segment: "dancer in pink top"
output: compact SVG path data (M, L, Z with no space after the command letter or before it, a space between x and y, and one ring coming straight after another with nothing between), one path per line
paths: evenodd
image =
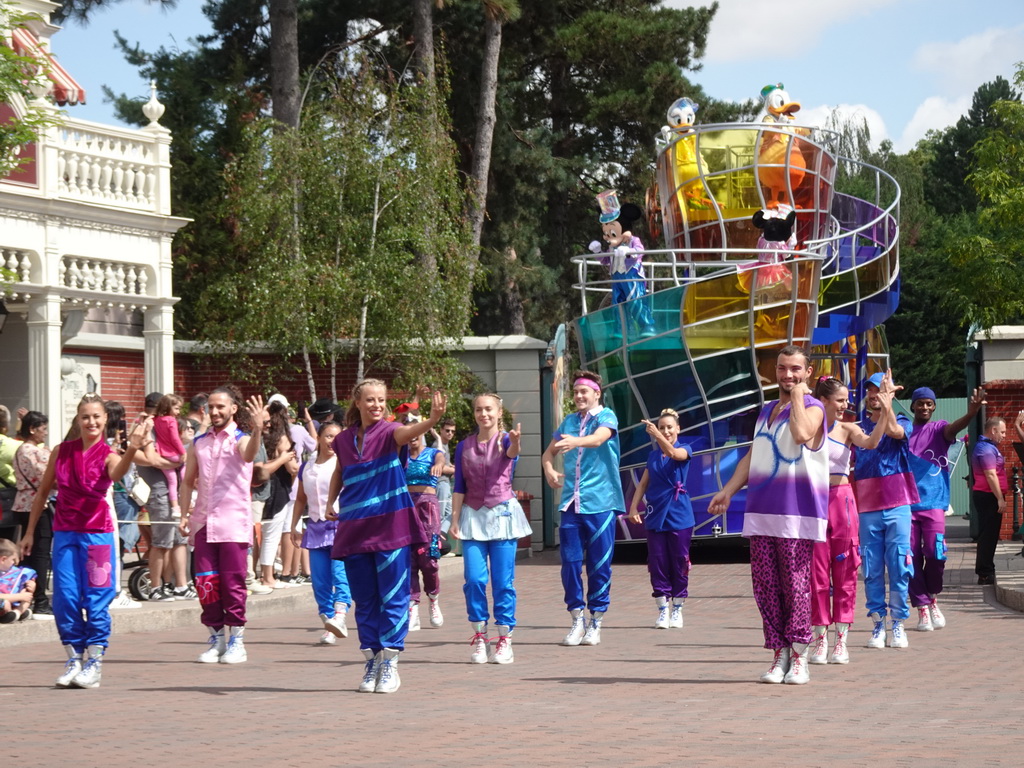
M207 403L212 427L194 440L187 454L185 474L181 489L183 533L187 531L194 550L196 587L202 607L201 621L210 631L209 648L196 659L201 663L240 663L248 660L243 640L245 626L247 553L254 537L250 495L253 466L259 447L263 422L268 418L261 396L252 396L246 405L252 424L251 434L244 433L235 422L242 396L232 387L219 387L212 392ZM191 503L193 488L197 492L194 508Z
M151 426L149 417L141 416L130 433L128 447L120 457L104 440L107 416L102 397L92 392L80 400L74 427L77 437L62 443L53 451L33 502L26 533L21 540L22 557L31 554L36 525L55 486L58 491L53 520L52 566L53 570L53 610L59 636L69 657L64 672L56 681L57 687L94 688L100 686L102 658L107 648L111 625L109 607L119 589L116 580L118 550L111 507L107 500L108 489L127 473L137 450L143 448Z

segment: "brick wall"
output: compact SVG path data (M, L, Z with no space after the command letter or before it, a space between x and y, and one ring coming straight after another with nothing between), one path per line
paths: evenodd
M86 356L99 357L101 368L100 391L104 398L121 402L125 407L128 414L138 413L144 407L145 387L143 352L136 351L101 350L67 347L61 353L70 356Z
M998 417L1004 419L1007 425L1006 439L998 445L1006 462L1006 471L1008 478L1012 478L1013 467L1019 467L1021 463L1011 443L1019 442L1019 438L1013 426L1014 421L1019 411L1024 410L1024 380L996 380L984 383L987 404L984 412L985 418ZM1012 503L1008 503L1007 511L1004 513L1000 539L1009 539L1014 532L1013 524ZM1023 503L1019 499L1017 504Z

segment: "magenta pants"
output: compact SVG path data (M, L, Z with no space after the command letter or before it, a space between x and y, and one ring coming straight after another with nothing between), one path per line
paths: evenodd
M812 640L810 579L813 542L805 539L790 539L765 536L751 536L750 541L750 553L753 593L762 617L765 648L778 649L789 647L795 644L807 644Z
M931 604L934 596L942 592L945 561L936 559L936 534L945 534L945 510L933 509L911 512L911 536L910 541L914 568L909 585L909 594L912 606L917 607Z
M194 534L195 585L202 608L201 620L203 625L218 630L225 626L244 626L246 622L246 601L247 593L245 582L248 566L248 544L235 542L208 543L204 526Z
M814 542L812 561L811 581L812 589L812 625L817 626L827 626L833 623L853 624L855 615L857 574L860 563L859 544L859 523L856 503L851 484L830 486L826 542Z

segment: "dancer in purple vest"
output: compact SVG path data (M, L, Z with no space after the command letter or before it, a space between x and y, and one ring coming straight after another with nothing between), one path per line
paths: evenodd
M250 434L246 434L235 422L242 396L234 387L226 386L212 390L207 404L211 428L195 438L187 453L185 473L179 496L182 512L181 530L189 535L189 542L194 548L195 583L202 609L201 622L210 632L208 648L196 659L200 663L238 664L248 660L243 638L246 622L248 551L253 541L251 494L253 463L258 453L263 423L270 419L260 395L251 397L245 406L252 421Z
M474 631L470 662L508 664L514 661L511 636L516 624L516 593L514 585L514 571L517 540L531 533L528 520L511 487L511 482L520 448L520 425L510 432L502 431L502 401L496 394L477 395L473 403L477 432L460 442L456 449L451 532L463 542L464 586L468 617ZM493 614L499 634L493 654L488 657L486 628L489 616L486 591L489 577L492 586Z
M411 544L424 541L425 534L414 508L399 455L400 448L431 429L445 415L446 397L434 391L429 419L405 425L387 421L386 383L368 378L356 384L345 418L347 426L335 439L333 446L338 459L328 495L327 516L334 517L334 504L338 501L338 526L331 556L344 562L355 609L360 645L366 661L358 692L391 693L399 689L398 659L408 633Z
M632 498L630 522L641 523L641 510L646 512L643 521L646 529L648 545L648 568L658 614L654 627L658 629L683 628L683 606L688 593L689 553L694 524L693 510L686 487L691 449L689 445L680 442L678 414L672 409L663 409L655 424L646 420L642 422L657 445L649 454L645 470Z
M757 418L753 443L722 490L711 501L708 512L724 515L734 494L747 483L743 535L749 538L753 592L763 620L765 647L774 650L773 664L760 678L763 683L806 684L809 680L807 657L812 634L810 580L813 544L825 540L828 500L828 453L825 446L827 429L824 406L810 394L807 384L812 372L807 352L798 346L786 346L779 352L776 368L780 399L765 405Z
M910 409L914 416L913 430L909 438L910 463L921 500L911 506L911 527L910 540L914 566L909 585L909 594L912 607L917 608L919 616L917 631L930 631L946 627L946 619L938 605L937 598L942 591L946 556L945 519L950 502L950 471L947 455L959 432L967 428L986 403L983 388L975 389L969 402L967 413L952 423L942 420L931 420L936 409L935 392L927 387L920 387L912 392Z
M31 554L36 526L55 485L58 492L54 513L52 550L53 594L52 604L57 630L68 657L64 672L56 681L56 687L96 688L100 685L103 657L108 646L111 624L109 608L119 589L116 582L118 550L113 515L107 497L108 490L129 471L135 452L144 447L151 427L151 417L140 418L132 429L127 450L120 457L104 440L107 416L102 397L93 393L85 395L79 403L75 423L79 437L62 443L52 452L32 505L26 532L21 541L22 558Z

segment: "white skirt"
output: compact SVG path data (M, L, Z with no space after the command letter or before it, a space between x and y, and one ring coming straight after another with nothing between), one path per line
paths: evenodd
M483 541L518 539L532 534L532 530L518 499L512 498L493 507L482 507L476 510L463 503L459 520L460 539Z

